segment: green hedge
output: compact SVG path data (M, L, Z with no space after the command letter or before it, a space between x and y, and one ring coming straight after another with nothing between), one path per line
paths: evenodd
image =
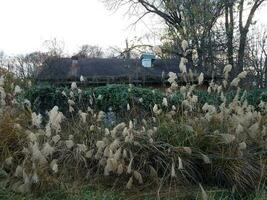
M81 94L75 93L75 98L76 106L83 110L90 106L90 101L93 101L94 108L101 110L107 111L111 106L114 111L118 111L125 110L128 104L137 106L145 110L150 110L155 103L160 104L162 101L163 93L158 90L153 90L148 88L130 87L127 85L110 85L106 86L92 88L87 88L83 89ZM50 110L53 106L57 105L63 111L68 110L68 106L67 99L62 93L63 90L67 95L71 92L69 88L49 86L37 86L26 90L23 97L27 99L31 102L33 111L43 113L47 110ZM98 98L101 94L102 98L98 100ZM143 101L140 102L141 98Z
M109 86L104 86L92 88L87 88L83 89L81 94L75 93L75 100L77 108L85 110L90 105L90 101L93 101L94 108L105 111L110 107L115 111L125 111L128 103L132 106L136 106L145 111L149 111L156 104L161 104L165 93L157 89L134 87L129 87L129 85L107 85ZM48 110L49 110L55 105L59 106L60 110L64 111L68 109L67 97L61 94L63 90L67 94L69 94L70 90L69 88L50 86L46 85L44 86L37 86L26 90L23 97L29 100L32 104L33 111L43 113ZM247 99L250 104L257 106L261 100L267 101L267 89L257 89L247 92ZM215 94L209 94L205 91L199 90L195 92L199 98L199 102L201 105L205 103L219 105L220 101L220 96ZM170 97L169 102L170 105L179 105L182 100L182 96L179 92ZM230 101L235 95L235 91L231 91L226 94L227 99ZM98 99L99 95L101 95L103 99ZM141 98L143 101L140 102Z

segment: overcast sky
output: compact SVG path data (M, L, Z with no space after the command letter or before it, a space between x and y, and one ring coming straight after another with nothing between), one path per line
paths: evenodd
M145 19L144 22L139 23L135 29L129 28L129 24L133 21L123 14L126 12L122 10L115 13L108 11L100 0L0 0L0 17L1 21L0 36L0 49L9 54L13 54L26 53L38 50L42 50L44 41L53 38L57 38L65 42L65 48L68 53L74 52L77 48L83 44L99 45L103 47L116 46L124 46L126 38L132 38L135 36L141 36L161 26L155 24L147 26L150 22L150 18ZM267 6L264 6L257 15L258 23L267 25ZM151 43L156 42L152 40Z

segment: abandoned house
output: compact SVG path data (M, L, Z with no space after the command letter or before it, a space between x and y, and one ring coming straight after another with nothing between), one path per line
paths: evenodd
M95 58L79 59L76 57L51 59L41 68L37 74L37 82L42 83L46 82L52 84L63 85L68 84L73 81L79 81L81 76L83 76L85 80L84 85L96 86L110 84L130 84L146 86L159 87L163 86L167 84L168 74L169 72L180 73L179 68L180 59L155 59L154 54L143 54L140 59L130 59L108 58ZM211 75L205 74L204 84L208 85L208 83L211 79ZM200 73L197 69L192 69L193 72L196 78ZM180 81L183 82L182 77Z

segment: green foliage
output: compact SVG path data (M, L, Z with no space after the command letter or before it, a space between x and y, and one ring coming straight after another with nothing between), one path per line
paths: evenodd
M77 180L85 183L88 171L96 176L101 176L105 164L104 175L108 175L105 170L112 165L106 161L106 156L114 156L103 149L104 157L101 158L102 154L93 158L90 151L86 157L87 150L94 151L102 144L112 147L119 141L122 148L130 152L130 158L126 151L121 170L125 173L122 182L126 184L127 179L129 184L128 189L132 187L133 183L126 173L126 169L135 169L135 179L139 181L143 177L141 182L153 179L159 181L158 177L163 177L164 185L170 180L186 185L190 183L196 184L201 183L222 188L233 189L238 193L255 191L261 182L265 181L265 167L266 153L261 151L266 151L262 138L251 143L251 138L260 131L264 140L264 128L267 118L263 112L259 120L257 112L250 114L259 123L256 127L254 121L244 121L243 126L246 130L234 135L238 126L231 122L235 120L231 113L225 116L218 112L214 111L221 103L220 96L216 93L209 94L205 91L197 90L193 92L198 98L198 105L191 110L180 106L184 98L179 92L167 96L160 90L123 85L109 85L95 88L86 88L82 90L47 86L38 86L25 91L24 96L32 102L33 111L44 113L56 104L65 115L67 120L62 123L60 137L61 141L53 145L57 150L53 155L60 167L60 175L65 183ZM99 110L107 111L111 107L117 113L126 113L116 122L126 122L118 124L115 128L111 125L106 125L106 120L100 121L97 114ZM245 98L249 104L256 106L262 101L266 100L266 90L253 90L246 93ZM42 169L42 173L38 172L41 182L42 188L49 188L49 185L57 184L57 177L51 174L51 169ZM229 90L225 95L229 103L235 98L237 92ZM68 101L69 97L75 102L73 115L69 117L69 108ZM237 102L236 106L229 105L229 108L238 110L240 102L236 99L232 102ZM44 146L46 137L39 135L40 146ZM212 110L207 112L199 108L205 103L211 104L205 106ZM168 98L169 108L161 104L164 97ZM254 135L247 135L246 129L256 130ZM70 136L74 146L65 145ZM80 149L82 144L87 148L82 153ZM247 119L245 114L236 119ZM151 113L152 107L157 103L160 109L154 107ZM94 110L85 111L89 105ZM108 163L98 163L96 158ZM241 99L243 91L238 91ZM114 166L118 167L119 159ZM34 187L38 192L43 190ZM30 131L35 129L29 125ZM127 103L131 108L127 110ZM172 104L177 107L171 109ZM79 109L87 113L78 112ZM84 121L82 114L86 115ZM121 150L115 150L118 151L121 155Z
M107 111L110 106L114 111L118 111L125 110L129 102L131 106L132 105L138 105L139 107L148 111L156 103L160 104L164 95L158 90L153 90L146 88L131 87L127 85L109 85L100 87L83 89L82 93L80 94L75 93L76 102L76 106L80 109L85 109L90 106L90 101L93 100L97 109ZM61 87L55 87L45 85L47 86L39 86L31 88L25 91L24 97L29 100L32 104L32 110L38 112L43 113L47 110L50 110L53 106L58 105L61 111L68 110L68 106L67 99L63 94L62 96L62 91L66 91L64 92L69 95L70 89ZM98 98L101 94L102 98Z
M104 86L92 89L91 92L95 94L96 98L97 97L102 94L103 98L101 101L97 101L97 104L101 110L106 110L110 107L117 111L121 110L126 108L128 103L132 105L139 105L141 108L148 109L155 105L153 104L159 103L162 101L163 95L160 91L156 90L152 90L147 88L131 87L133 86L123 85L107 85L109 86ZM142 99L142 102L140 102L140 99Z
M62 109L66 108L67 104L66 97L65 97L61 94L64 89L65 88L57 88L45 85L46 86L37 87L33 87L26 90L24 94L25 96L24 97L30 101L32 105L32 109L35 111L37 111L43 113L47 110L51 109L53 106L54 105L60 105L61 110Z
M161 105L163 97L165 97L165 93L157 89L136 87L127 85L108 85L94 88L84 88L81 94L75 93L75 97L76 107L83 110L90 106L90 101L93 101L96 109L106 111L107 111L110 106L116 112L126 111L127 105L129 103L131 107L139 108L139 110L150 111L154 104L158 104ZM29 100L32 104L33 111L43 113L56 105L59 106L60 110L64 111L68 110L67 96L62 95L62 90L68 95L71 89L64 87L57 87L46 85L43 86L38 86L30 88L26 90L23 97ZM196 94L198 96L199 104L202 105L206 103L214 105L218 105L221 103L220 99L220 95L214 93L210 94L206 91L197 89ZM256 106L262 101L260 100L267 101L267 89L256 89L254 90L248 91L247 96L248 104ZM171 105L180 105L183 99L182 95L178 92L170 96L169 103ZM233 91L226 92L226 97L229 102L233 99L236 93ZM101 94L102 98L97 99Z
M79 191L75 192L71 192L66 190L54 191L50 191L50 192L38 195L27 195L17 194L9 190L4 189L0 189L0 200L63 200L61 199L70 200L85 200L89 199L96 200L120 200L129 198L130 199L135 199L136 195L132 194L118 194L113 191L105 191L101 189L94 189L90 187L84 187ZM266 191L262 190L254 192L247 196L242 198L242 197L235 193L228 191L214 188L210 188L207 192L208 196L208 199L213 200L236 200L240 199L255 200L266 200ZM203 199L200 191L196 188L190 188L189 190L182 193L178 190L172 197L160 198L167 200L186 199L199 200ZM157 198L147 194L142 194L144 195L139 194L141 199L151 200Z
M248 102L248 104L257 107L261 100L266 102L267 100L267 89L253 89L246 92L245 98ZM213 93L209 94L207 91L201 90L197 90L196 93L197 97L198 95L199 103L202 105L206 103L213 105L218 105L221 103L220 96L219 94ZM236 91L230 90L231 91L226 91L225 97L226 95L227 102L231 102L234 98L236 94ZM244 90L241 90L239 97L240 99L243 94Z
M0 190L0 200L20 200L24 199L31 200L59 200L63 199L68 200L78 200L76 199L83 200L91 199L94 200L103 200L101 199L110 200L114 200L123 199L121 198L111 192L106 192L99 190L94 190L91 188L87 187L82 189L78 192L70 192L62 190L63 191L54 191L43 194L38 196L34 195L20 195L10 191L3 189Z
M184 146L192 146L195 138L194 137L194 132L188 127L184 125L180 122L174 121L176 122L172 122L165 120L161 120L159 124L158 130L158 134L157 136L159 141L162 141L177 147Z

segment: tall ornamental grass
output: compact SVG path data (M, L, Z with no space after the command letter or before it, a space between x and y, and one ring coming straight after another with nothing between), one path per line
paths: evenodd
M246 91L240 89L239 84L246 76L246 72L240 73L237 77L230 81L229 76L232 66L228 64L224 69L224 79L221 84L212 81L207 91L211 95L219 95L219 103L214 105L208 102L200 104L196 88L203 83L204 75L200 74L196 84L192 84L193 75L186 71L184 59L179 66L183 72L182 77L189 83L184 86L177 86L177 74L170 72L168 80L171 86L166 91L166 96L158 103L153 105L149 115L136 115L135 106L129 102L125 107L129 116L111 121L108 113L95 109L95 103L103 97L99 95L94 95L87 105L81 109L77 106L77 96L82 98L83 90L77 87L77 83L73 82L68 92L62 90L61 95L66 99L60 103L66 104L67 108L63 111L56 105L44 114L33 112L29 100L15 98L24 91L18 86L13 85L9 91L5 90L7 84L3 76L0 80L1 103L0 112L0 155L2 180L5 186L17 192L24 193L47 191L68 183L77 182L81 184L92 183L98 183L102 180L107 183L115 184L128 190L136 188L158 187L158 195L163 187L189 186L195 185L200 187L205 198L204 186L216 186L239 192L240 194L255 190L264 185L267 177L267 159L266 155L267 145L267 105L266 101L260 101L256 108L248 103ZM182 96L181 103L172 104L170 100L178 90ZM230 89L235 90L235 94L230 102L224 94ZM132 86L128 86L130 94Z

